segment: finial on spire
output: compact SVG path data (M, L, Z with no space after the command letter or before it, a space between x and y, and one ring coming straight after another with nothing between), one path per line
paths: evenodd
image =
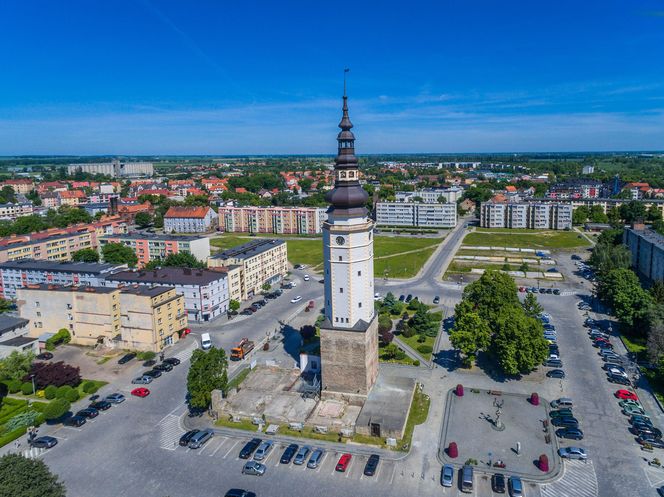
M346 89L346 75L350 70L349 68L345 68L344 71L344 92L343 96L345 97L347 96Z

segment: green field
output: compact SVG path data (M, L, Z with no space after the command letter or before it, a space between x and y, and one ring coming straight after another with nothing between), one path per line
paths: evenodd
M416 275L422 265L426 262L442 240L441 238L426 238L388 237L376 236L375 245L374 275L380 277L384 276L386 268L389 272L389 277L400 278L408 278ZM308 239L286 238L289 263L294 264L305 264L315 269L321 269L323 261L322 250L322 237ZM255 238L244 235L227 234L210 240L211 245L223 250L243 244ZM418 251L406 254L394 255L411 251Z
M588 241L576 232L562 231L540 231L536 232L530 231L525 232L516 230L511 230L499 231L494 229L491 233L485 232L473 232L465 236L463 243L464 246L495 246L521 248L544 249L569 249L581 247L586 247L590 245Z

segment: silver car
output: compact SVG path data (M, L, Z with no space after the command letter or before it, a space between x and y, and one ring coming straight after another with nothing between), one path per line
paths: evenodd
M313 452L307 464L307 468L311 469L315 469L318 467L322 460L325 453L323 449L317 448L313 451Z
M300 447L300 448L296 454L293 463L296 465L300 465L304 464L305 461L311 450L310 446L304 446Z
M203 430L195 434L190 440L187 446L192 449L197 449L201 447L213 436L213 431L209 430Z
M143 375L132 380L132 384L150 384L153 380L152 376L147 376Z
M265 465L255 461L248 461L243 467L242 472L243 474L261 476L265 473L266 469Z
M273 447L273 441L263 441L257 449L253 457L254 461L260 461L266 459L270 453Z
M118 393L114 393L105 397L105 401L115 404L117 404L121 403L125 401L125 396L122 394Z
M441 482L442 486L447 487L452 487L453 483L454 475L454 469L450 464L445 464L442 469L441 476Z
M584 449L577 447L564 447L558 449L559 456L562 458L574 459L585 460L587 459L587 455Z

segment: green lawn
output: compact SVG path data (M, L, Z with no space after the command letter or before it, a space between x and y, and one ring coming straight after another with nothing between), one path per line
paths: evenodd
M384 277L384 270L388 269L390 277L399 278L408 278L416 275L419 270L428 259L442 240L442 238L382 237L378 235L375 239L374 252L375 257L388 257L384 259L374 259L374 276ZM294 264L305 264L313 268L319 269L323 262L322 247L322 237L307 239L286 239L289 263ZM226 234L210 240L211 245L223 250L237 246L250 241L254 238L246 235ZM414 253L401 255L397 254L415 250L419 251Z
M468 246L495 246L521 248L542 249L567 249L590 246L589 242L579 234L575 232L561 231L543 231L522 233L510 230L506 232L494 230L492 233L480 232L474 232L467 235L463 241L463 245Z
M402 450L407 450L411 443L413 433L415 426L419 425L425 422L428 416L430 404L430 400L429 396L416 389L409 413L403 438L399 442L399 448Z
M424 342L418 342L419 335L414 335L411 337L406 337L402 335L398 335L398 338L407 345L411 347L416 353L422 357L427 361L431 360L432 353L422 353L417 350L417 347L421 345L427 345L433 349L434 344L436 340L436 337L432 337L426 336Z
M5 431L5 423L15 416L24 412L29 409L27 400L11 398L4 398L0 410L0 447L15 440L26 433L26 428L22 428L9 432ZM32 401L32 408L39 413L47 403ZM38 418L38 423L40 422Z

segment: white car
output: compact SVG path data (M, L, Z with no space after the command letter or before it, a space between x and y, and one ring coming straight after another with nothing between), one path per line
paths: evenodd
M379 301L381 298L380 293L376 292L374 296L374 300L377 301Z
M576 459L585 460L587 459L587 455L584 449L576 447L564 447L558 449L558 453L561 458Z
M611 374L623 376L624 378L628 378L628 376L623 369L613 368L609 368L608 373Z
M303 277L304 282L305 281L309 281L310 280L310 276L307 274L306 273Z
M302 300L302 296L297 296L290 300L291 303L297 303L301 301Z

